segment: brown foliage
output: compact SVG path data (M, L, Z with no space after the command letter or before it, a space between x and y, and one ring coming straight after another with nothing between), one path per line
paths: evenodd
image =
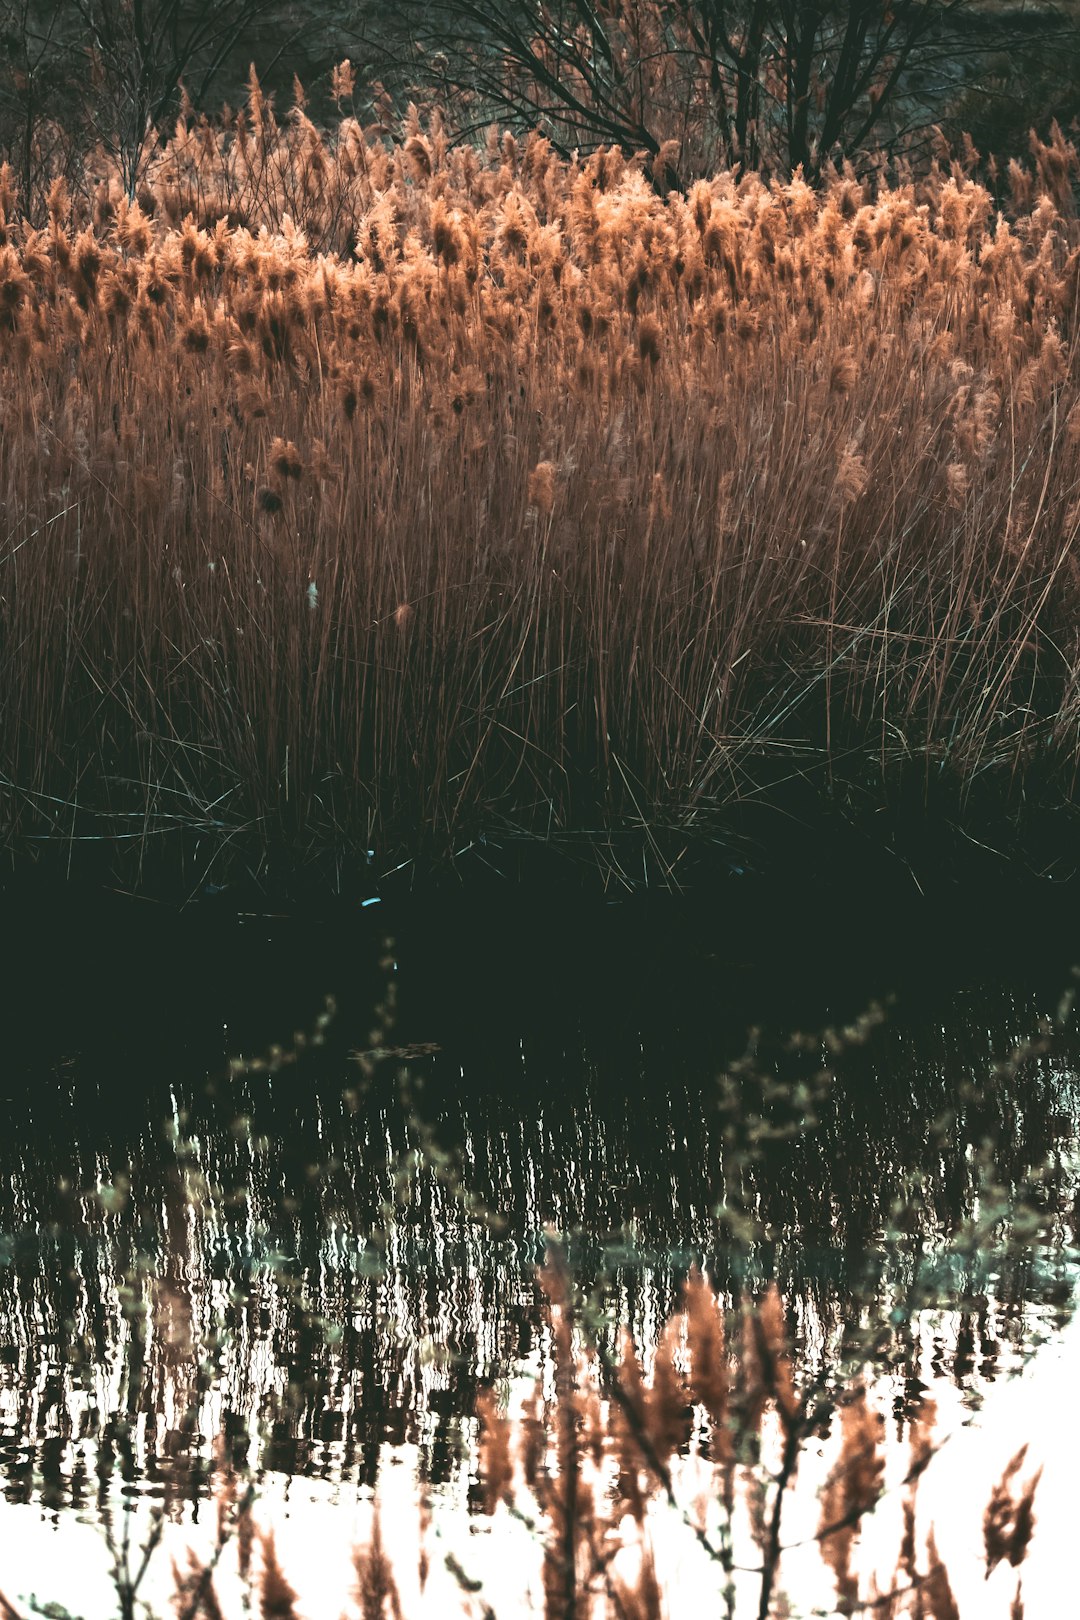
M506 1416L498 1411L494 1393L491 1389L485 1389L477 1396L476 1413L480 1426L478 1469L484 1484L486 1511L491 1514L499 1501L505 1499L510 1493L513 1477L511 1454L511 1426Z
M871 1409L864 1390L858 1390L841 1409L841 1450L822 1491L819 1530L823 1557L833 1572L841 1600L852 1608L858 1601L858 1579L852 1564L852 1554L862 1520L874 1507L880 1494L884 1470L884 1458L881 1449L884 1427L881 1417Z
M357 1578L354 1596L363 1620L402 1620L402 1608L397 1586L383 1542L380 1512L376 1506L368 1543L354 1550L354 1566Z
M814 773L858 757L890 780L917 760L944 783L994 782L1021 801L1029 767L1071 792L1080 701L1080 569L1072 555L1077 471L1076 223L1062 201L1063 143L1036 150L1030 200L1007 222L960 170L873 188L839 175L820 192L723 173L664 199L620 152L566 162L536 144L451 149L437 124L388 150L349 119L322 133L300 117L280 126L253 86L246 111L227 126L178 124L130 204L113 176L93 216L58 183L45 230L5 225L0 254L0 497L8 536L0 603L0 763L9 836L92 837L140 825L147 840L186 825L242 846L244 838L445 854L493 818L546 838L584 826L705 828L780 767Z
M286 1577L278 1555L273 1530L260 1532L259 1541L261 1558L258 1597L260 1608L261 1620L298 1620L297 1593Z
M1018 1492L1014 1492L1014 1482L1024 1462L1028 1449L1025 1443L1011 1458L993 1489L984 1517L983 1525L987 1578L999 1562L1006 1561L1015 1568L1023 1561L1035 1525L1034 1500L1042 1470L1038 1469Z

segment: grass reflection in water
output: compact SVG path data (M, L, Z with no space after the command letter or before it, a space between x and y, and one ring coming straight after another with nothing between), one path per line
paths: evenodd
M476 1478L479 1413L489 1476L504 1393L539 1373L547 1402L533 1417L559 1432L559 1329L537 1272L552 1231L560 1232L573 1289L574 1358L591 1344L589 1367L618 1453L618 1406L603 1370L632 1389L624 1328L655 1385L692 1266L705 1266L736 1344L753 1300L775 1301L767 1353L806 1400L799 1443L843 1430L835 1405L857 1372L871 1370L876 1409L890 1413L904 1446L927 1396L952 1385L971 1406L1055 1324L1071 1295L1076 1236L1078 1097L1068 1035L1039 1035L1021 1062L994 1063L1020 1029L1039 1030L1039 1006L998 997L992 1025L976 999L959 997L946 1024L929 1025L897 1009L807 1040L758 1029L739 1045L725 1032L712 1050L681 1031L613 1042L614 1054L563 1028L496 1042L465 1070L453 1048L397 1021L397 960L391 949L381 957L382 984L363 1007L313 1016L302 1039L216 1069L207 1083L151 1082L141 1111L101 1107L88 1130L67 1069L26 1097L27 1127L5 1141L0 1218L0 1472L7 1501L119 1525L125 1502L155 1503L178 1522L231 1477L265 1495L283 1475L371 1493L383 1478L388 1450L416 1457L422 1487L482 1507L492 1488ZM691 1383L669 1460L678 1470L708 1438ZM783 1445L784 1412L773 1370L771 1441L756 1416L740 1440L749 1467L763 1445ZM682 1380L694 1373L682 1352L671 1363ZM646 1456L646 1484L664 1483Z

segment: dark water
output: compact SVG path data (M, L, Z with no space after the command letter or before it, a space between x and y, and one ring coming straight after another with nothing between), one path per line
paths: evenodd
M859 1323L885 1322L920 1276L939 1315L922 1315L887 1348L899 1408L920 1395L927 1370L977 1396L1056 1323L1072 1287L1080 1182L1080 1051L1069 1040L997 1080L992 1065L1054 1010L1073 952L1066 936L998 961L952 951L947 940L890 952L871 939L847 951L812 919L756 937L701 909L550 908L528 927L510 904L402 904L311 918L162 913L65 901L16 918L24 949L7 982L0 1179L0 1484L7 1501L92 1516L119 1491L164 1501L176 1517L205 1490L215 1435L258 1477L305 1476L372 1485L385 1445L415 1445L435 1486L462 1467L479 1383L543 1360L547 1339L535 1271L550 1228L567 1235L573 1269L647 1348L697 1259L723 1288L778 1279L804 1367L828 1365ZM763 1054L810 1074L823 1055L783 1056L787 1033L841 1023L890 987L898 1001L865 1046L846 1051L815 1130L765 1144L737 1180L758 1232L739 1246L717 1214L737 1147L717 1078L745 1051L752 1022ZM1040 1244L935 1261L946 1239L980 1208L979 1144L987 1142L1004 1193L1034 1164L1051 1167L1037 1196ZM323 1042L273 1073L230 1071L229 1063L314 1030L327 993L337 1005ZM388 1041L413 1053L363 1067L352 1055ZM379 1022L389 983L398 1002L392 1035Z

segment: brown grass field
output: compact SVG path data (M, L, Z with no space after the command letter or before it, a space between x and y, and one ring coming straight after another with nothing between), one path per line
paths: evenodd
M247 108L227 121L182 120L130 204L106 172L95 194L72 200L58 182L41 229L22 221L10 169L0 179L0 814L9 851L102 844L143 863L175 847L259 869L269 850L440 863L484 839L556 840L595 830L643 839L657 881L678 880L685 849L729 830L747 808L799 794L857 820L940 804L970 832L1074 803L1080 717L1080 412L1077 365L1080 235L1073 200L1076 153L1058 131L999 180L1001 209L967 160L866 185L836 173L821 191L724 175L662 197L640 165L610 151L567 165L539 137L463 148L412 120L392 147L351 120L321 132L298 110L280 124L254 83Z

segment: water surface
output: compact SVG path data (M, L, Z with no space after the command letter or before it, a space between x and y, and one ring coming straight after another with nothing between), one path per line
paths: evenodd
M549 1337L534 1271L552 1230L565 1237L574 1271L647 1353L695 1260L729 1293L776 1278L783 1293L803 1375L835 1365L855 1331L911 1316L911 1328L881 1339L878 1368L898 1420L935 1384L975 1406L1040 1340L1057 1334L1073 1287L1080 1177L1080 1053L1070 1041L995 1079L992 1066L1052 1012L1069 963L1068 941L1008 973L897 973L894 964L752 960L706 918L644 917L611 906L531 935L502 910L481 919L456 907L386 907L323 920L228 915L95 939L90 916L71 916L47 977L29 950L8 987L5 1128L0 1144L0 1490L57 1524L98 1521L124 1501L162 1502L173 1519L191 1517L208 1488L215 1442L270 1494L326 1491L341 1504L371 1490L396 1449L435 1490L476 1501L471 1455L477 1387L544 1364ZM765 1056L780 1051L789 1032L848 1021L891 974L899 998L865 1046L846 1052L816 1128L766 1145L738 1180L758 1232L738 1246L718 1208L732 1187L724 1172L738 1144L718 1080L746 1050L751 1021ZM984 1142L1004 1193L1045 1164L1040 1245L940 1259L947 1237L985 1207ZM232 1068L317 1027L327 994L336 1004L323 1041L273 1072ZM398 1002L392 1034L380 1019L389 983ZM357 1061L388 1041L408 1055ZM797 1063L820 1066L821 1044Z

